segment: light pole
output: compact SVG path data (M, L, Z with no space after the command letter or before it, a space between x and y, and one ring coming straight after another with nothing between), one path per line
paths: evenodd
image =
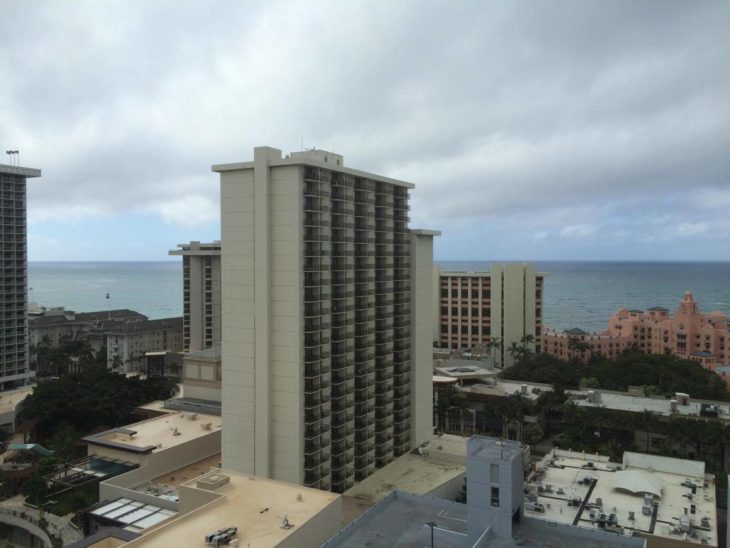
M430 527L431 539L431 548L433 548L434 544L434 529L437 525L437 523L433 521L429 521L426 525Z

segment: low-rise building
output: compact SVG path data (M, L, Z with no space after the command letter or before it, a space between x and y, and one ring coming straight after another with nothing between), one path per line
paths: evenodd
M633 309L622 309L609 319L607 330L599 333L589 333L577 328L560 332L552 330L545 331L544 351L562 359L580 359L587 361L593 353L610 357L617 356L626 349L633 348L643 352L659 354L668 353L697 361L705 368L715 371L718 366L730 363L730 334L726 317L722 312L701 313L691 292L686 292L674 315L670 315L668 309L656 306L645 311Z
M35 314L29 314L29 341L31 348L36 347L44 342L55 348L69 342L87 341L93 351L98 352L106 343L106 333L121 324L147 320L147 316L128 309L122 309L79 313L61 308L40 309Z
M14 390L0 393L0 431L7 433L14 433L17 425L17 418L23 402L27 396L33 392L34 386L28 386Z
M705 464L701 462L625 451L621 463L610 462L609 457L554 449L538 465L526 483L525 515L532 518L595 531L646 538L648 548L670 546L718 546L716 500L714 476L705 473Z
M641 547L648 545L644 539L596 528L582 527L532 514L528 507L533 508L535 504L524 494L525 447L519 443L480 437L471 437L466 448L467 470L467 503L463 504L434 497L396 491L389 494L351 523L325 544L325 548L346 547L350 548L369 547L444 546L454 548L463 548L534 546L553 547L578 546L589 548Z
M183 346L182 337L183 317L178 317L130 322L119 325L107 333L107 366L112 370L124 373L143 373L145 369L145 353L158 351L175 352L181 352Z
M231 471L218 469L180 485L180 511L178 516L124 546L182 546L214 544L205 540L208 536L217 532L230 532L230 539L237 539L240 546L256 547L318 547L341 528L342 503L340 496L332 493Z

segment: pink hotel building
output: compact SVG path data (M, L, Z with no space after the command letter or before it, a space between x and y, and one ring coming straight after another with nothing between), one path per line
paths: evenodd
M639 350L649 353L670 353L700 362L705 368L715 371L717 367L730 363L730 335L726 316L720 312L701 314L691 292L686 292L673 317L666 308L654 307L646 311L622 309L610 318L607 331L599 333L588 333L577 328L561 332L547 330L544 335L544 351L563 359L574 357L577 351L569 345L570 339L576 339L590 346L590 352L583 352L583 359L587 360L591 353L600 353L609 357L615 357L625 349L635 345Z

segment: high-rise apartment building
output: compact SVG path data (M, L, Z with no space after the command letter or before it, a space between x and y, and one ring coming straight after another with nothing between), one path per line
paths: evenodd
M31 375L28 364L27 269L26 178L41 177L41 170L0 164L0 248L2 252L0 263L0 341L0 391L26 385Z
M491 265L491 272L461 272L439 271L439 288L440 306L437 311L438 319L436 323L438 330L433 337L439 346L453 349L483 347L492 339L498 339L502 346L493 350L495 365L509 367L514 361L508 349L513 342L521 346L523 337L530 335L535 339L527 345L532 351L541 352L542 324L542 297L544 274L537 272L534 264L505 263Z
M182 256L183 264L183 347L185 353L206 350L221 342L221 246L219 240L212 243L202 243L198 241L193 241L187 244L178 244L178 249L169 251L169 255Z
M222 314L223 460L225 468L340 492L430 437L432 425L431 402L431 311L434 288L432 271L433 231L416 231L408 229L408 183L344 167L342 156L322 151L304 151L284 157L279 149L256 147L253 161L212 167L221 176L222 238Z

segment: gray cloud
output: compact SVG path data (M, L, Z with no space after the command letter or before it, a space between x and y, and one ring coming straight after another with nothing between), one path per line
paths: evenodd
M613 2L264 2L257 4L228 1L73 2L6 2L0 25L4 46L0 54L1 142L22 150L28 163L44 168L44 179L31 190L31 213L38 221L139 212L153 213L168 223L203 224L217 218L217 183L208 166L213 163L249 159L253 145L268 144L293 151L303 144L342 152L347 164L415 181L412 214L415 224L447 229L444 242L460 238L475 244L461 253L484 254L496 237L529 240L545 246L561 240L605 245L608 230L616 243L635 237L666 245L693 236L716 239L711 253L730 251L719 239L730 197L730 136L729 7L725 2L625 1ZM488 226L509 227L509 233L489 232Z

